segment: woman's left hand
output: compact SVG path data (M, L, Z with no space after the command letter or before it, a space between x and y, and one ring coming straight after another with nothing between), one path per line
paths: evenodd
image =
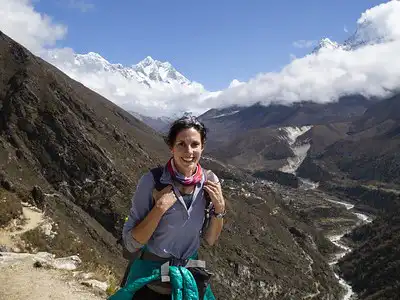
M204 185L204 189L208 194L210 197L214 207L216 213L221 213L225 212L225 201L222 192L221 186L219 182L214 182L207 180Z

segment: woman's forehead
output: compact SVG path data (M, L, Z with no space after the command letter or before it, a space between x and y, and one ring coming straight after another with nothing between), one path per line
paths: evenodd
M186 140L184 141L191 140L199 140L201 139L201 135L200 134L196 129L192 128L188 128L180 131L177 135L176 140Z

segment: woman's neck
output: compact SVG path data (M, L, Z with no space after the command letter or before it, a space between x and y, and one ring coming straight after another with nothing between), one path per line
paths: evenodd
M192 194L194 192L195 186L191 185L189 186L185 186L177 182L176 184L178 188L182 195L183 194Z
M183 172L182 172L178 170L178 171L186 177L191 177L195 172L195 170L186 170Z
M196 172L196 168L198 167L194 167L193 169L185 169L183 170L178 167L177 164L174 163L174 165L177 171L186 177L190 177Z

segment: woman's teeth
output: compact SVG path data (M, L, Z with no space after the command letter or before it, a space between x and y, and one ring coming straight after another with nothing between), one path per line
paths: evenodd
M187 162L191 162L195 159L191 158L189 159L183 158L182 158L183 161Z

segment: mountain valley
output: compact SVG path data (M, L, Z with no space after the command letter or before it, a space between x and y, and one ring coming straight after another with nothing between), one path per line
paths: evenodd
M228 210L224 230L216 247L201 246L200 257L206 259L213 274L212 287L217 299L290 299L355 300L396 299L400 293L399 221L400 203L400 91L388 87L384 97L369 96L365 92L344 93L335 101L277 101L237 105L209 109L197 115L210 131L201 165L216 172L221 180ZM17 293L28 273L32 273L32 296L40 294L43 281L54 276L55 261L61 261L71 272L65 278L78 277L86 283L65 285L60 277L52 283L63 293L81 293L87 298L110 295L117 289L127 263L122 256L121 231L139 178L152 167L164 164L170 155L163 138L172 119L183 114L195 114L178 105L184 99L208 108L222 91L209 92L200 84L186 78L169 63L147 57L136 65L126 66L109 62L97 53L74 54L64 61L68 67L57 65L59 52L50 50L47 59L42 59L0 31L0 258L1 280L17 287L7 290L7 296ZM360 22L354 35L341 44L323 38L310 55L322 55L328 51L351 52L370 44L378 45L386 40L380 36L365 37L362 31L374 24ZM112 84L108 86L94 80L94 85L80 82L78 74L85 76L106 76ZM131 108L136 106L158 114L165 111L165 116L153 117ZM101 293L88 282L87 271L100 287ZM180 91L186 96L179 99Z
M168 149L158 133L114 104L70 78L51 65L37 57L5 35L0 33L0 67L3 71L0 83L0 144L2 211L0 224L4 227L23 213L22 203L29 203L44 213L56 234L47 235L40 227L26 232L14 241L19 252L47 251L59 257L79 254L83 269L93 271L104 270L114 275L116 282L122 276L126 263L121 254L121 246L117 243L136 183L141 175L155 165L164 163L168 157ZM338 249L325 236L330 231L337 231L357 223L357 219L344 208L326 200L323 191L288 189L257 178L245 170L205 156L203 165L212 169L224 180L223 186L229 209L225 230L218 245L212 248L202 246L201 256L208 260L214 273L213 286L218 299L229 299L236 297L287 299L317 296L323 299L334 299L345 292L337 280L328 262ZM1 260L9 255L7 245L2 245ZM297 197L298 192L304 196Z

